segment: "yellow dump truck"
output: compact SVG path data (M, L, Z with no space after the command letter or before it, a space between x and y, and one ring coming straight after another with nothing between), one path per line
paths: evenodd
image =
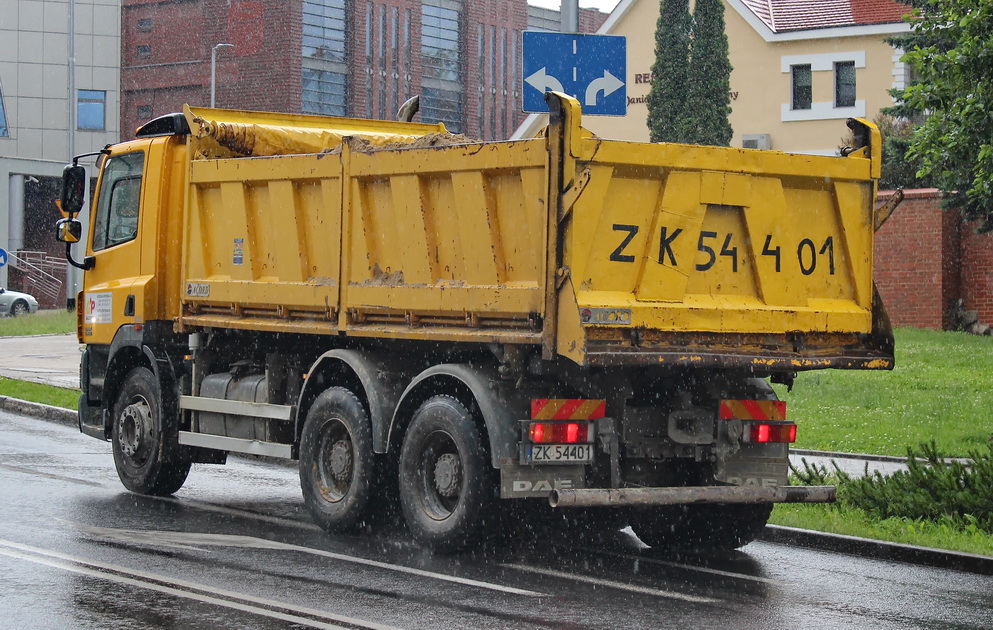
M880 167L880 136L871 122L850 120L856 145L841 158L768 151L619 141L598 138L582 127L580 105L565 95L550 93L550 124L537 138L479 143L445 133L444 126L191 108L150 122L132 140L104 149L86 236L76 215L83 206L86 174L76 160L65 171L59 234L71 263L86 270L77 308L82 357L79 421L82 432L110 442L123 485L138 493L169 494L181 489L193 462L222 463L231 451L298 460L304 501L318 523L332 532L353 528L394 495L414 538L437 550L456 550L487 534L507 509L618 517L594 519L604 527L627 523L650 545L733 547L751 541L765 524L773 502L833 501L833 488L788 487L788 449L797 431L768 382L790 383L798 372L823 368L890 369L893 364L892 332L871 281L875 189ZM69 249L75 241L86 241L82 261Z

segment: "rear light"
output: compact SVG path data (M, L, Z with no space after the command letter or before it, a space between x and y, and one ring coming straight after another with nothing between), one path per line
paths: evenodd
M796 439L797 428L795 424L751 424L749 435L751 443L794 443Z
M558 443L563 444L582 443L591 442L590 423L583 423L571 422L567 423L533 422L529 424L529 436L531 441L538 444L549 443Z

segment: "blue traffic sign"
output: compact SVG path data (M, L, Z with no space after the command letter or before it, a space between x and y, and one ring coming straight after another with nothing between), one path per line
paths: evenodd
M524 31L523 36L523 111L528 112L547 112L548 108L544 100L544 92L551 90L567 93L580 101L584 114L621 116L626 114L627 105L626 86L626 38L621 36L591 35L534 31Z
M1 248L0 249L0 267L2 267L6 265L8 261L8 255L7 251Z

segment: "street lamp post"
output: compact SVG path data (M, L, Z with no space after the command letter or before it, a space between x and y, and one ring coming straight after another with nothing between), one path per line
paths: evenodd
M216 77L216 58L218 49L234 47L234 44L224 43L220 43L213 46L211 53L211 64L210 87L210 106L211 108L215 107Z

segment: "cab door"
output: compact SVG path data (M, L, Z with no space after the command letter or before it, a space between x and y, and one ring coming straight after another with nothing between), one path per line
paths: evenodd
M136 299L131 288L139 274L142 245L141 223L139 219L143 212L145 179L144 175L150 141L135 141L114 147L112 153L104 160L98 182L92 213L87 255L93 257L93 266L85 273L82 309L83 321L83 342L89 344L110 344L119 327L135 323Z

